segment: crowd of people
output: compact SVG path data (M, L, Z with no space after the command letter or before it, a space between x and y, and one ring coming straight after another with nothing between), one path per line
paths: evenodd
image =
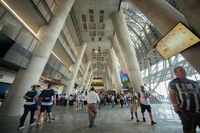
M151 107L149 99L150 95L145 89L142 85L140 92L136 92L133 87L129 89L129 93L123 95L123 92L115 93L107 94L109 93L96 93L93 86L89 92L79 92L74 95L60 94L62 95L55 95L55 91L51 87L53 85L48 85L47 89L42 90L41 92L37 91L39 86L40 85L33 85L31 90L27 92L24 96L24 98L26 101L24 105L24 112L20 120L19 129L23 129L25 120L28 113L31 112L30 119L30 127L36 124L34 117L35 112L40 104L41 105L37 121L37 126L39 126L41 122L40 121L44 113L50 121L54 119L52 116L51 111L53 104L66 106L69 105L73 106L76 110L81 109L87 104L87 109L89 121L89 128L94 127L94 124L97 113L97 103L101 106L110 105L113 109L119 103L122 109L126 105L130 107L131 120L135 119L134 118L133 113L136 118L136 122L140 122L137 110L140 105L142 116L142 121L146 122L145 116L144 114L147 109L151 123L151 125L157 124L153 119L151 111ZM174 108L174 110L179 116L183 125L183 129L184 133L196 133L196 127L200 125L200 89L197 82L190 80L186 78L186 74L184 68L179 66L174 69L175 75L178 76L169 83L169 93L170 99Z
M76 110L82 110L87 104L87 108L85 108L88 113L89 119L89 127L93 127L94 125L94 121L96 117L97 109L97 105L98 103L100 106L111 105L114 109L115 105L120 104L120 105L122 109L125 105L130 107L131 117L132 120L134 118L132 113L135 113L136 121L139 122L137 111L139 104L142 104L143 99L146 99L148 102L148 97L144 97L147 96L141 93L141 95L134 92L133 93L133 88L131 88L129 93L125 94L121 93L123 92L107 94L108 93L96 93L94 87L92 87L90 91L89 91L87 95L87 92L79 92L74 95L60 94L55 94L55 92L52 88L52 84L49 84L47 88L41 91L38 90L40 90L40 86L39 85L35 85L31 86L31 90L27 92L24 96L25 101L24 108L24 112L20 120L19 128L17 129L21 129L25 128L24 124L26 117L27 116L29 112L31 112L30 119L30 126L37 124L37 128L40 125L42 120L47 120L47 118L50 123L54 119L51 112L53 105L64 106L72 106ZM145 105L150 103L146 102L141 109L142 109L142 113L144 114L145 108L150 113L151 123L151 125L156 124L152 119L151 110L150 105ZM38 108L39 104L40 106L40 111L37 120L34 118L35 112ZM146 121L143 115L143 119L144 123Z

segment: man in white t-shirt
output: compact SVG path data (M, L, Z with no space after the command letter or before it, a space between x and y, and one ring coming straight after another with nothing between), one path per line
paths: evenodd
M96 107L99 102L100 104L100 100L99 96L95 91L94 87L93 86L87 96L87 103L88 103L87 105L88 109L89 123L89 128L94 127L94 122L96 117L97 111L97 107Z
M145 110L147 110L148 111L151 122L151 125L157 124L158 123L154 122L152 116L150 103L149 98L150 94L145 91L144 86L141 86L141 91L139 96L140 100L141 111L142 113L143 118L143 122L145 122L146 121L144 115Z

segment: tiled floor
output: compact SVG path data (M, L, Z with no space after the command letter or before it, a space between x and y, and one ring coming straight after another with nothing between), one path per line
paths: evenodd
M83 110L78 110L76 111L71 107L55 106L53 110L53 114L55 118L55 121L51 123L43 123L39 128L33 127L29 128L28 124L25 124L26 128L19 131L17 131L18 121L19 123L19 117L14 117L6 118L0 117L0 133L14 133L18 132L23 133L182 133L181 125L177 115L171 110L171 106L168 104L162 104L160 105L152 105L153 116L155 120L158 124L151 126L149 119L146 112L146 118L147 122L142 122L136 123L134 118L134 120L130 120L130 113L128 107L122 108L118 107L112 108L109 106L103 107L98 111L98 115L95 123L96 127L94 128L88 128L88 120L87 113ZM139 117L141 121L142 119L140 109L138 109Z

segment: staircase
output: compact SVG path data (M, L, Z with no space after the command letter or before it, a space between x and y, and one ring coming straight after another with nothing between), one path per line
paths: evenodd
M164 96L158 93L149 87L145 85L145 86L149 88L150 99L149 97L150 101L150 103L153 104L161 104L163 102Z

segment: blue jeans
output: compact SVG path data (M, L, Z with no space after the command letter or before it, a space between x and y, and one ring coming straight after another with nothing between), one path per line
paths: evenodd
M21 118L20 119L20 127L24 126L24 123L27 116L30 110L31 113L30 118L30 123L31 125L34 121L34 116L36 108L36 107L35 103L34 105L24 105L24 112Z
M113 100L111 100L112 108L116 107L115 106L115 101Z
M84 105L84 101L82 100L80 100L80 109L82 109Z

